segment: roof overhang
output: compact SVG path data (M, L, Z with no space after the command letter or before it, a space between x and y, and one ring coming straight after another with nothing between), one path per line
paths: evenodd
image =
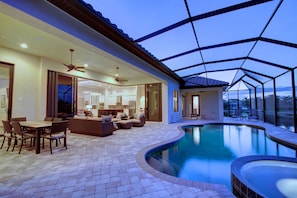
M183 83L183 79L177 75L167 67L159 62L150 54L140 46L136 44L125 34L119 30L116 26L112 24L98 12L95 11L92 7L80 0L70 0L72 1L64 0L46 0L58 8L85 24L106 37L119 45L159 70L169 76L181 83Z

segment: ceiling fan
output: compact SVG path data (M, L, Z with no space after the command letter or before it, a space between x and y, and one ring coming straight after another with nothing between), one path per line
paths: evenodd
M115 78L116 81L121 83L122 82L126 82L129 80L125 79L119 78L119 67L116 67L116 71Z
M72 64L72 57L74 50L75 49L69 49L71 56L71 63L69 64L62 64L64 65L68 68L67 72L74 70L76 71L85 72L84 70L81 70L85 68L84 66L76 66Z

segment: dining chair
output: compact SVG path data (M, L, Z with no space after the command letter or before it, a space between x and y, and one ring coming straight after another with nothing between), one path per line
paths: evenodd
M48 117L48 116L44 118L44 121L53 121L53 117Z
M57 122L58 121L62 121L62 118L54 117L53 116L52 121ZM59 140L59 143L61 143L60 139L58 140L56 140L56 145L58 142Z
M27 139L30 139L30 146L32 146L32 140L35 141L36 137L35 133L30 133L26 130L22 129L19 122L13 121L12 120L11 126L12 124L13 132L13 138L15 139L15 143L14 143L12 151L14 151L15 145L16 145L18 140L21 141L21 145L19 151L19 155L21 152L21 150L24 143Z
M44 121L47 121L52 122L53 121L53 117L48 117L47 115L44 119ZM44 128L43 131L44 134L45 130L50 130L50 127L46 128Z
M27 118L25 117L14 117L16 118L11 118L11 121L19 122L23 121L27 121Z
M55 117L54 116L53 121L62 121L62 118Z
M56 140L56 148L58 145L58 140L63 139L64 139L64 146L67 150L67 143L66 139L67 135L66 136L67 132L68 121L61 121L57 122L53 122L51 127L48 133L45 133L40 136L43 138L43 149L44 147L44 139L45 139L49 140L51 155L52 153L52 141Z
M2 150L6 137L8 141L8 144L7 151L9 150L11 143L12 138L13 140L12 128L10 122L5 120L2 120L3 126L3 141L1 147Z
M13 117L15 118L11 118L11 122L12 121L18 122L27 121L27 118L25 117ZM20 127L24 130L28 130L24 127Z

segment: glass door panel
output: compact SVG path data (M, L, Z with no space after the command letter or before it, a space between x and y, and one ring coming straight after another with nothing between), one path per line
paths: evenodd
M5 63L1 63L0 61L0 120L8 120L11 118L12 104L12 95L13 69L13 65L12 65ZM2 121L0 125L2 126Z
M157 84L148 84L145 86L146 90L146 112L145 110L146 115L146 119L150 121L162 121L162 111L161 88L161 84L159 83L155 83Z
M73 77L63 75L59 75L58 78L58 117L65 118L74 116L74 89Z
M200 104L199 96L197 95L193 95L192 98L192 115L198 115L199 117L200 113L200 106L199 102Z
M46 116L53 117L59 117L65 119L68 117L73 117L76 110L76 98L77 98L76 94L77 78L73 76L63 74L52 71L48 71L48 88L47 93L48 91L47 102L47 109Z

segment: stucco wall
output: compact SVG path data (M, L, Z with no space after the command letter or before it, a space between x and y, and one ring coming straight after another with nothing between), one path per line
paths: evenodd
M192 104L192 95L199 95L200 97L200 118L202 119L215 120L223 120L223 105L222 92L222 88L206 88L202 89L188 89L182 90L182 94L185 98L185 107L186 117L190 117L191 116Z
M179 88L179 84L175 82L171 81L168 86L167 89L166 96L167 94L167 100L163 102L164 103L162 104L168 108L168 123L174 123L180 121L182 118L182 105L181 92ZM175 90L178 91L178 111L176 112L174 112L174 104L173 100L174 96L174 92Z
M44 85L42 85L41 80L42 79L41 74L40 59L37 57L4 48L0 48L0 61L6 62L14 64L14 80L13 91L12 116L15 117L21 116L25 116L29 119L35 120L36 119L40 119L40 113L43 109L45 98L45 96L40 93Z

